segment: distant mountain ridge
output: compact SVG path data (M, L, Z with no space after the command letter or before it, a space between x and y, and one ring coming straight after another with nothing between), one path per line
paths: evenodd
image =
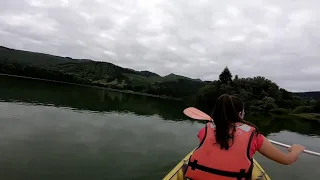
M67 75L84 82L116 89L131 90L139 92L155 94L167 96L179 97L180 98L189 96L196 93L198 89L208 83L201 80L178 75L172 73L163 77L155 73L146 70L142 71L137 71L132 69L126 68L107 62L96 61L85 59L75 59L68 57L64 57L41 53L13 49L1 46L0 47L0 62L2 65L2 72L0 67L0 72L26 76L30 76L34 77L38 75L29 70L27 75L25 71L24 72L25 67L36 68L36 70L44 74L51 72L51 74L56 74L55 79L65 75L57 75L63 73ZM47 76L43 75L42 78Z
M160 77L161 76L157 74L149 71L140 71L140 73L147 77L156 76L156 77Z
M100 61L96 61L89 59L76 59L69 57L63 57L49 54L30 51L20 50L18 50L2 46L0 46L0 56L6 54L10 54L10 60L20 63L32 65L52 66L60 64L69 63L85 63L83 62L92 63L96 62L101 63L105 63L110 65L119 67L125 69L131 70L137 72L138 72L142 75L148 77L154 76L163 77L155 73L146 70L142 71L137 71L132 69L124 68L108 62ZM192 78L187 77L171 73L171 74L164 76L164 77L173 75L182 78L192 79ZM201 81L203 80L197 79Z

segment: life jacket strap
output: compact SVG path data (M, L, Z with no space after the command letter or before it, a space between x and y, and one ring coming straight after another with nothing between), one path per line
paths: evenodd
M237 179L238 180L242 180L243 178L247 179L251 179L252 173L253 165L251 165L248 172L247 173L245 169L242 169L238 172L234 172L221 170L208 167L198 164L198 161L196 160L192 161L194 162L189 161L188 166L191 167L191 170L199 169L199 170L214 174L222 176L232 177Z

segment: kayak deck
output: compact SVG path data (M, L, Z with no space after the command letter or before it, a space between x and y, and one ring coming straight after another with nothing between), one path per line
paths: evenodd
M164 180L187 180L184 175L183 168L183 166L187 164L188 162L189 157L192 155L193 151L191 151L188 155L173 168L163 179ZM252 174L252 179L255 180L271 180L270 178L259 164L255 159L253 159L254 163L254 166Z

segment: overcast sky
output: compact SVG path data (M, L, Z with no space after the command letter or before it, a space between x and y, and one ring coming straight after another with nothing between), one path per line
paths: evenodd
M270 0L266 1L258 0L187 0L0 0L0 45L21 49L77 58L83 58L109 62L137 70L147 70L155 72L163 76L172 73L205 80L216 80L224 67L228 66L233 75L237 74L241 77L265 76L290 91L299 91L320 90L320 10L320 0Z

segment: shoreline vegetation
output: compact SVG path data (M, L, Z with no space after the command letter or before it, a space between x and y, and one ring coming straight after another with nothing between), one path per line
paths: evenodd
M164 99L173 100L181 101L181 99L166 96L162 96L150 94L140 92L136 92L131 90L121 90L115 89L99 86L89 85L73 83L61 81L52 80L48 79L44 79L31 77L15 75L10 74L6 74L0 73L0 76L5 76L19 78L35 80L42 81L58 83L72 85L80 86L84 87L97 88L104 89L110 91L119 92L123 93L139 95L152 97Z
M245 103L247 113L255 114L269 114L280 116L290 116L298 117L303 119L320 121L320 92L306 92L294 93L281 88L276 84L270 80L260 76L243 78L239 78L238 75L233 76L226 66L216 81L204 81L174 74L170 74L166 76L161 76L155 73L148 71L138 71L131 69L118 66L111 63L105 62L94 61L86 59L73 59L69 57L63 57L40 53L11 49L6 47L0 46L0 76L7 76L75 85L88 87L101 88L112 91L134 94L158 98L184 101L188 104L198 108L209 114L216 100L221 94L226 93L240 97Z

